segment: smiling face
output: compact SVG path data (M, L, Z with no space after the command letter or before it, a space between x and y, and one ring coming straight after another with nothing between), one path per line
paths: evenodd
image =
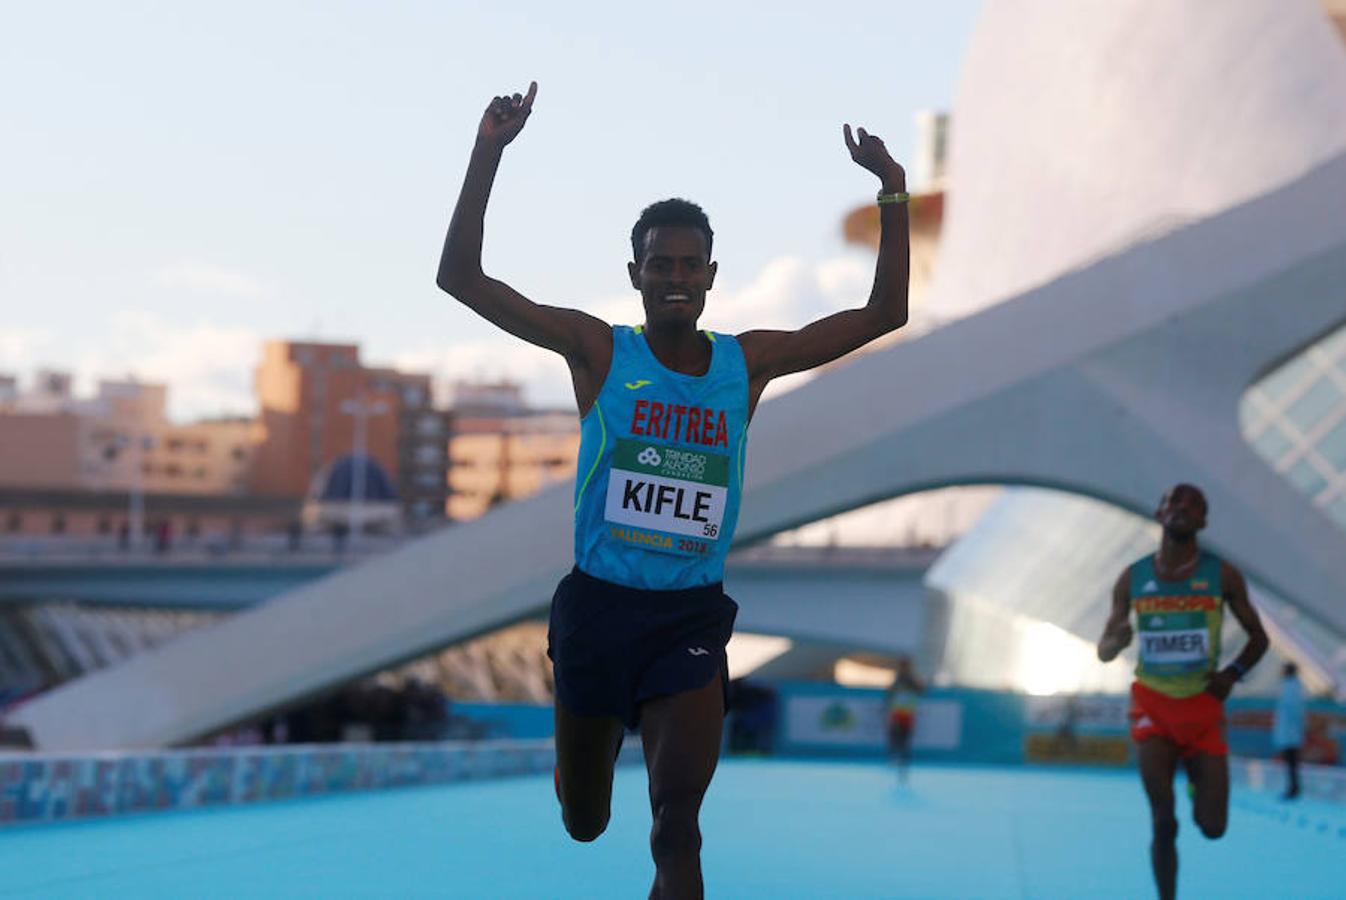
M651 328L684 326L693 328L704 308L706 294L712 287L717 267L710 259L705 235L696 227L679 225L660 225L650 229L646 235L644 251L639 260L628 265L632 286L641 293L647 325Z
M1189 540L1206 525L1207 503L1205 497L1199 489L1189 484L1179 484L1172 488L1164 495L1156 512L1155 517L1168 534L1181 540Z

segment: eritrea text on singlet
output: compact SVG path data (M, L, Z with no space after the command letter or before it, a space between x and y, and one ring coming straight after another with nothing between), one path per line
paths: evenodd
M1155 690L1175 698L1194 696L1204 690L1207 676L1217 667L1220 651L1220 638L1223 621L1222 563L1217 556L1202 552L1192 576L1176 581L1163 581L1156 576L1152 555L1137 561L1130 568L1130 591L1138 641L1137 680Z
M592 410L583 419L577 477L575 549L577 566L591 575L630 586L654 589L682 588L719 581L738 512L747 421L747 372L740 346L731 335L705 333L711 344L711 364L703 376L689 376L664 368L650 350L641 329L615 325L612 365Z

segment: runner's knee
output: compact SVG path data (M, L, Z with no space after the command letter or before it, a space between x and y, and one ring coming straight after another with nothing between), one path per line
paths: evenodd
M1153 821L1153 841L1158 844L1170 844L1175 842L1178 831L1178 822L1174 816L1168 814L1155 817Z
M651 850L656 861L681 858L699 853L701 846L701 838L698 822L699 797L676 797L654 803L653 828L651 834Z
M1199 813L1195 816L1198 827L1207 839L1214 840L1221 838L1225 833L1227 826L1227 817L1222 815L1203 815Z
M568 834L575 840L581 842L590 842L598 838L606 829L609 819L608 812L579 814L566 810L563 813L563 820Z

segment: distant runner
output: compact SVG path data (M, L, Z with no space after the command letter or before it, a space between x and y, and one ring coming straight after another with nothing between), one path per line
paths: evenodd
M1114 586L1111 613L1098 646L1098 658L1106 663L1116 657L1139 632L1140 646L1131 697L1131 736L1137 744L1140 773L1151 808L1153 833L1151 849L1152 870L1161 900L1176 898L1177 864L1173 779L1180 760L1194 789L1194 819L1207 839L1220 839L1227 827L1229 779L1223 703L1235 684L1258 662L1268 647L1267 635L1248 597L1245 580L1237 568L1198 547L1197 533L1206 526L1207 504L1203 493L1191 484L1178 484L1164 495L1155 516L1164 529L1158 553L1138 560L1122 572ZM1221 628L1226 604L1247 633L1249 640L1234 662L1219 670Z
M898 661L896 676L886 695L886 703L888 714L887 730L889 755L897 764L900 781L906 782L911 759L911 745L914 732L916 711L919 695L924 692L925 686L916 675L909 657L903 656Z

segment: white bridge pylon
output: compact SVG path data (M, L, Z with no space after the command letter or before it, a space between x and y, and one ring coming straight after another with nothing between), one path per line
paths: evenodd
M1086 493L1147 514L1168 484L1192 480L1205 490L1213 510L1206 542L1274 591L1340 634L1346 634L1346 564L1341 531L1252 451L1241 436L1237 409L1246 387L1276 364L1346 321L1346 215L1346 156L1339 156L1280 189L1206 220L1114 255L919 339L874 352L762 406L753 425L738 541L751 543L788 528L895 496L959 483L1027 483ZM571 561L571 489L564 485L296 590L258 608L36 698L10 717L45 750L150 747L182 743L313 695L336 684L499 627L538 611Z

